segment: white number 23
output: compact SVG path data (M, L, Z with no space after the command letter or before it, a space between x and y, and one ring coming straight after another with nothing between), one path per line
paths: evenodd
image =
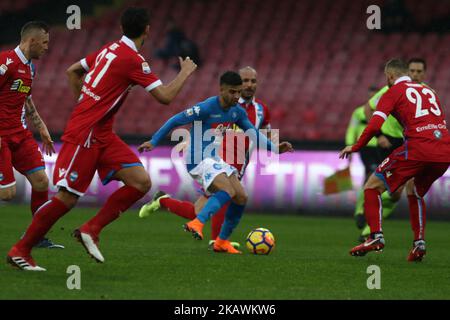
M422 88L422 92L425 96L429 96L428 102L432 105L430 109L422 109L422 97L419 93L415 88L408 88L406 91L406 96L411 103L416 104L416 110L415 119L424 116L429 115L429 110L436 116L440 116L442 113L436 101L436 97L433 91L427 88Z

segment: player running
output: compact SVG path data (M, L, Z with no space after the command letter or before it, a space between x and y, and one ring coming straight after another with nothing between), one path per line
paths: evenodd
M247 195L238 178L238 170L224 161L220 156L220 148L222 144L222 137L231 126L235 124L252 136L252 141L257 140L257 146L265 147L274 152L282 153L293 150L291 144L287 142L283 142L276 146L254 127L249 120L245 109L238 104L242 87L242 80L239 74L228 70L220 78L220 95L211 97L189 109L176 115L167 121L153 136L151 141L144 143L138 148L139 152L152 150L173 128L188 124L194 124L190 131L190 142L186 154L186 162L187 170L193 179L199 182L210 197L195 219L184 225L185 230L191 232L195 239L203 240L203 225L226 204L230 203L225 214L225 219L220 232L213 246L214 251L235 254L242 253L233 247L228 239L241 219L247 200Z
M266 129L270 136L270 114L266 105L254 97L257 89L257 73L255 69L248 66L238 70L243 82L242 86L241 97L238 102L246 111L249 119L256 129ZM141 208L139 215L142 218L148 217L153 212L163 207L170 212L187 219L193 220L203 207L208 199L208 196L203 192L196 202L182 201L175 199L171 197L163 191L158 191L154 196L153 200ZM233 136L228 131L223 140L222 157L226 162L238 170L239 174L238 176L241 180L249 161L253 148L250 144L247 137L245 143L245 148L238 149L239 146L244 147L242 144L234 143L227 143L229 137ZM227 202L211 219L211 239L208 245L212 248L216 238L218 237L225 218L225 214L229 204ZM233 126L234 134L238 135L240 134L244 135L244 132L236 126ZM240 245L236 242L230 242L237 250ZM239 141L239 138L234 139ZM227 150L231 148L231 151Z
M32 186L31 197L31 211L33 216L41 205L48 201L48 178L45 171L45 163L40 149L27 125L27 117L39 132L44 152L49 155L55 152L52 139L44 122L41 118L32 99L32 84L37 71L31 59L38 59L48 50L49 38L49 28L46 23L39 21L32 21L27 23L22 27L20 44L13 50L0 52L0 200L11 201L16 195L16 182L14 176L13 168L25 176ZM64 248L64 246L56 244L46 238L41 239L35 246L45 248Z
M96 170L105 185L112 180L122 181L125 185L112 194L98 213L73 233L90 255L98 262L106 261L98 248L99 234L103 228L116 219L149 190L151 185L150 179L139 159L132 151L112 130L115 115L133 86L140 85L161 103L168 104L174 99L191 73L196 69L196 65L188 58L184 61L180 59L181 70L174 80L166 86L159 80L143 57L138 53L149 33L149 18L145 9L130 7L121 15L121 27L124 35L120 40L108 44L70 67L67 71L70 85L78 101L65 130L62 139L64 143L57 159L54 171L54 184L59 187L58 194L39 209L23 238L11 248L8 254L8 263L25 270L44 271L46 270L36 265L30 255L32 247L61 217L73 208L89 186Z
M389 61L384 68L388 84L390 88L382 97L372 118L357 143L352 146L348 146L341 151L340 158L348 157L351 153L359 151L380 129L384 122L391 113L404 127L405 143L390 154L370 177L364 188L364 209L371 233L367 240L362 244L351 249L350 254L356 256L362 256L371 251L379 251L383 249L385 244L382 228L382 211L381 194L387 190L391 193L395 192L410 179L414 178L413 182L406 186L407 191L412 229L414 233L413 247L408 255L408 261L421 261L426 252L425 243L425 203L423 198L433 183L446 172L450 164L450 137L446 125L445 116L436 93L427 86L412 81L408 75L408 67L403 61L395 59Z
M379 161L378 165L397 148L402 145L404 141L403 134L403 127L393 116L389 116L376 135L378 142L377 148ZM412 80L427 86L423 81L424 81L426 74L426 61L421 58L413 58L408 61L408 74ZM397 206L404 188L402 185L396 192L391 194L387 192L383 193L381 197L383 205L383 218L388 218ZM386 85L375 94L368 102L365 106L366 117L370 118L375 110L378 103L383 95L390 87ZM365 220L363 212L361 211L357 216L356 214L358 228L363 228L359 241L364 242L367 237L370 233L370 229Z

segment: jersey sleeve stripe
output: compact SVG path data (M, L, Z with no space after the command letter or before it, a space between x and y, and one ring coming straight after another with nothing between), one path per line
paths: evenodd
M374 116L377 115L381 117L385 120L387 120L387 115L384 113L380 111L375 111L373 114Z
M88 66L85 58L84 58L80 60L80 62L83 68L87 71L89 71L89 66Z
M162 85L162 81L161 80L157 80L146 87L145 90L149 92L155 88L161 85Z

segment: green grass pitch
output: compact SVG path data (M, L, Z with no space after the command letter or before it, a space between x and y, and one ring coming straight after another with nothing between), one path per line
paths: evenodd
M270 256L253 256L244 248L244 254L239 256L213 253L207 249L207 240L197 241L181 229L184 219L161 211L146 219L138 219L136 211L130 210L103 231L101 236L100 248L106 259L106 264L97 264L87 255L82 247L70 235L72 230L88 219L96 211L92 209L75 209L58 222L49 235L51 239L66 246L65 250L36 249L33 253L35 260L49 271L41 273L23 272L12 268L4 262L8 249L20 236L31 220L26 206L9 205L0 207L0 251L3 256L0 268L0 299L245 299L450 299L450 249L450 224L446 222L429 222L427 229L428 253L423 263L407 263L406 257L411 244L411 233L408 221L386 220L384 227L387 246L382 254L371 253L361 259L349 256L348 251L356 243L357 231L351 218L308 217L296 216L245 214L232 239L243 243L247 234L252 228L265 227L272 231L276 239L276 248ZM381 290L371 290L367 289L367 269L368 265L379 265L381 272ZM81 290L69 290L65 284L69 276L66 272L69 265L78 265L81 270ZM209 225L205 230L208 238Z

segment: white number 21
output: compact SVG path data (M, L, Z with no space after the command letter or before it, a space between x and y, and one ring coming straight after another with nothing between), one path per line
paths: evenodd
M98 84L101 79L105 74L111 63L117 56L113 53L109 52L107 54L107 48L104 49L104 50L97 55L96 59L95 66L92 71L87 74L85 78L85 82L88 83L91 81L91 78L97 67L102 59L106 57L107 61L94 80L91 87L95 88Z

